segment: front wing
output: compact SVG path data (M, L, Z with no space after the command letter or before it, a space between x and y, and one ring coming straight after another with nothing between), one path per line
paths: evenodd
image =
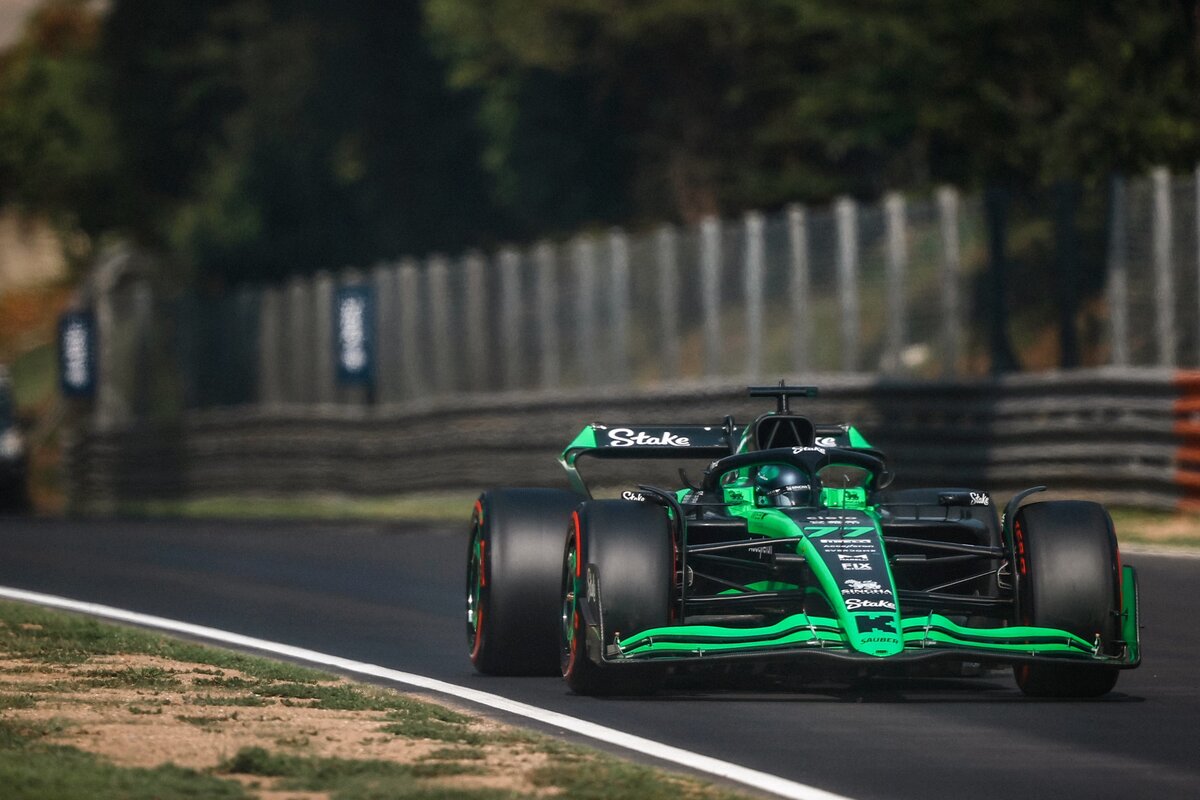
M999 628L968 627L935 612L901 617L902 652L882 657L853 650L843 624L839 619L797 613L769 626L750 628L693 625L658 627L619 639L602 654L605 663L643 663L649 661L692 662L719 659L792 659L812 657L872 664L952 659L1008 663L1048 660L1130 669L1140 662L1138 601L1135 569L1124 566L1122 586L1122 626L1123 652L1118 656L1103 654L1097 641L1089 641L1065 630L1044 627L1014 626Z

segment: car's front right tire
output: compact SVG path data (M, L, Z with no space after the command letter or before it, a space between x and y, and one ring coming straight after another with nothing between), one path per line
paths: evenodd
M561 576L560 654L562 675L573 692L586 695L643 694L654 689L661 672L655 664L605 663L592 648L609 648L621 637L669 624L674 571L671 526L665 509L655 504L631 501L601 500L584 503L573 516L564 551ZM588 618L599 625L601 639L589 640Z

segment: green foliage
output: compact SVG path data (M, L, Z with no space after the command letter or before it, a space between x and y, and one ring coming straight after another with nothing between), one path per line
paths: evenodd
M0 58L0 201L17 201L94 235L114 229L170 250L206 285L266 279L388 258L578 229L589 224L683 218L848 194L872 198L889 189L923 190L942 181L974 188L996 184L1024 190L1065 180L1093 182L1160 163L1190 169L1200 156L1200 0L977 0L724 0L402 0L398 2L287 3L282 0L198 0L192 2L49 0L18 43Z
M34 209L47 210L64 225L79 225L94 233L115 224L116 188L119 184L119 149L108 103L104 78L94 62L99 28L95 14L80 0L52 0L32 15L24 40L0 56L0 202L15 202Z

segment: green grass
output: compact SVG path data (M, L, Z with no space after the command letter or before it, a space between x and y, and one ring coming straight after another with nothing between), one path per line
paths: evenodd
M1118 539L1121 543L1132 542L1191 547L1200 547L1200 514L1175 511L1161 511L1118 507L1109 509L1118 535Z
M203 798L239 800L248 796L243 788L234 781L168 764L153 769L121 768L75 748L51 745L43 740L61 729L51 724L39 726L0 720L0 783L4 796L26 800L60 800L64 798L88 798L94 800L150 800L156 798Z
M76 668L68 679L50 684L7 684L0 698L0 750L0 796L35 800L86 797L90 800L169 798L244 798L249 792L229 776L260 776L273 790L325 792L338 800L514 800L526 796L499 789L462 787L438 782L439 778L489 774L483 747L507 747L509 753L545 753L551 764L535 773L534 782L557 796L614 800L630 797L693 800L722 800L736 795L522 730L483 734L465 714L367 685L349 684L315 670L225 651L29 605L0 601L0 653L11 659L29 659L52 666L76 667L93 657L126 654L156 655L203 666L185 672L156 668ZM166 765L152 769L123 768L76 748L53 744L51 740L74 727L69 718L30 723L10 715L37 706L42 691L66 692L96 686L155 690L183 686L185 676L212 688L245 692L229 700L201 694L187 701L210 706L256 705L273 701L378 714L379 734L448 743L409 763L379 760L330 758L249 747L211 770L192 770ZM223 729L222 723L238 720L239 711L194 714L175 713L169 700L144 697L122 708L130 715L168 718L207 731ZM295 735L277 740L276 747L295 750L309 745L324 734L315 720Z
M359 498L336 495L308 495L293 497L252 496L240 497L215 497L186 500L155 500L121 504L116 510L118 514L145 517L219 518L239 519L398 520L468 523L477 492L443 491L375 498Z

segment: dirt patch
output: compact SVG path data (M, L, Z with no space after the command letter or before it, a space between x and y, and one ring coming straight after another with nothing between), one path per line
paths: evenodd
M54 721L57 732L48 741L92 752L124 767L154 767L168 763L210 772L245 748L258 746L270 752L297 756L426 764L449 758L469 762L472 774L424 779L435 785L488 788L541 796L555 793L531 782L533 772L546 764L549 756L518 740L514 743L468 744L392 734L383 729L395 718L380 710L342 710L314 707L314 699L263 696L247 687L263 688L261 681L236 671L139 654L93 658L81 664L61 666L19 659L0 659L0 698L22 698L0 712L0 719L44 724ZM322 793L275 792L271 778L231 775L260 797L323 798ZM469 732L490 738L506 729L492 721L471 721ZM405 697L387 689L356 685L370 697ZM311 684L316 690L351 686L350 681L336 680Z

